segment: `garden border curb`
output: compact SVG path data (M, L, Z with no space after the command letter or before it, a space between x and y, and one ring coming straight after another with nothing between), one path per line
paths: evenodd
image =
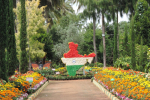
M93 84L95 85L102 91L112 100L119 100L119 99L107 90L100 84L95 80L93 78Z
M49 84L49 81L48 81L34 93L26 100L34 100L32 99L36 98L37 95Z

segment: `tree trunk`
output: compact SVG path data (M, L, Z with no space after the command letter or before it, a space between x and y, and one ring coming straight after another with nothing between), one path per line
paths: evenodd
M29 53L29 70L31 71L32 70L31 65L31 58Z
M17 8L17 4L19 1L20 0L16 0L16 6Z
M29 52L28 50L29 58L29 68L27 68L31 71L32 70L31 66L31 62L30 51L30 45L28 43ZM28 41L29 43L29 38Z
M96 45L95 32L95 19L93 17L93 41L94 51L96 55L95 58L95 62L97 62L97 54Z
M103 62L105 68L106 66L106 54L105 41L105 32L104 19L104 14L102 12L102 32L103 44Z

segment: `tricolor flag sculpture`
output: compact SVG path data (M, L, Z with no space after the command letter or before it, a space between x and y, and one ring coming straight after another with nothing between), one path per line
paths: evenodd
M66 64L68 74L71 76L75 76L76 75L76 71L78 70L88 62L91 63L94 57L95 57L95 53L90 53L92 54L81 56L83 55L78 54L77 48L78 46L79 45L72 42L67 43L69 44L70 51L69 49L68 53L65 53L63 58L61 58L62 62L65 64Z

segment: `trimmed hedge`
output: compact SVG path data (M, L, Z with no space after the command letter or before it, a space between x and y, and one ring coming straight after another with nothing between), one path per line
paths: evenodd
M89 75L75 76L62 76L58 75L60 76L49 75L45 77L50 80L71 80L84 79L90 79L94 76L93 75Z

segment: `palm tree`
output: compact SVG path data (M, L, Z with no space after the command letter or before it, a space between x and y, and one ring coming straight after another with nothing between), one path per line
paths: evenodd
M78 9L81 9L81 7L85 7L85 8L82 14L81 13L82 18L85 18L85 16L87 20L89 18L90 20L90 17L93 21L93 41L94 51L96 55L95 58L95 62L99 61L97 59L97 55L96 42L95 35L96 25L96 21L99 17L99 11L98 13L99 9L97 8L99 8L97 4L97 2L89 0L83 1L85 0L79 0L74 2L79 2L80 4L78 7Z
M107 15L106 17L107 17L109 21L111 19L107 16L110 15L110 9L112 6L112 1L110 0L102 0L98 2L98 4L100 7L101 12L102 16L102 30L103 44L103 57L104 69L106 66L106 52L105 39L105 25L104 16Z
M95 1L80 0L75 0L73 1L79 3L79 5L78 9L82 7L83 6L87 6L91 4L93 3L91 2L95 3L94 7L96 8L94 9L98 11L94 11L98 13L96 14L100 14L98 15L102 14L102 29L103 43L103 59L104 67L106 67L106 53L105 38L105 26L104 19L104 15L110 15L110 11L109 7L112 7L112 1L110 0L100 0L95 2ZM110 20L110 17L109 16L105 16L109 19L107 20ZM92 10L92 7L91 8Z
M135 13L135 7L138 0L125 0L125 6L126 4L125 9L127 10L123 11L128 14L129 14L130 18L131 20L131 18Z
M46 13L45 17L46 19L46 23L50 23L48 30L47 28L47 33L49 33L49 29L50 29L54 22L54 20L58 21L61 17L61 16L67 14L65 13L73 12L73 10L70 4L70 0L64 1L66 0L41 0L40 5L41 6L47 6L45 10L45 15Z

